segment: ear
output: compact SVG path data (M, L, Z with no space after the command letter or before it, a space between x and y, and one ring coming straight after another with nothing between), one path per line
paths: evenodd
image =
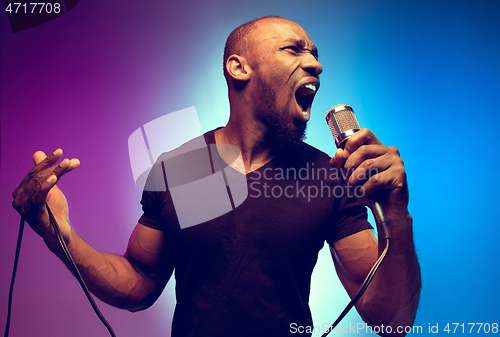
M226 69L228 73L234 80L239 81L246 82L249 80L252 73L252 70L246 58L235 54L232 54L228 59L226 63Z

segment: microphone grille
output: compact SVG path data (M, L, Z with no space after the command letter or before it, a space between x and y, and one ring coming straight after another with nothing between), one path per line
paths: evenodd
M326 116L326 120L334 138L338 138L342 134L349 130L360 130L359 124L355 116L353 109L349 105L345 104L340 104L333 107L327 112Z

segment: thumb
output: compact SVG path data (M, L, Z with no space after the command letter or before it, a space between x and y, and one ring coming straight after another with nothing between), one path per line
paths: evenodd
M330 161L331 166L337 169L342 169L346 160L344 157L344 150L340 148L338 148L334 156Z

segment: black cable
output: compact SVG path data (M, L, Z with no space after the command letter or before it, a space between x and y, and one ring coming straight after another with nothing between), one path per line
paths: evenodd
M326 337L334 329L357 302L361 297L364 293L371 282L377 271L379 267L383 261L388 251L389 247L390 237L386 237L386 245L382 253L368 274L361 286L358 292L352 299L337 319L328 329L321 337Z
M70 253L66 245L58 226L57 222L54 217L48 205L46 203L46 208L48 213L51 224L55 232L61 247L74 274L81 286L84 292L94 311L109 332L112 337L116 337L115 333L98 308L85 283Z
M55 232L56 236L63 251L74 274L81 286L94 311L109 332L112 337L116 337L115 333L98 308L89 291L73 259L67 247L60 231L57 223L48 205L46 203L46 208L48 213L50 222ZM8 308L8 312L4 337L8 337L9 333L13 291L14 284L17 268L19 257L25 222L23 217L21 217L20 226L17 243L13 269L9 291Z
M98 308L89 291L65 243L56 220L55 219L48 205L46 203L46 207L51 224L55 232L60 245L74 274L81 286L94 311L109 332L112 337L116 337L115 333ZM338 324L352 308L362 296L371 282L388 251L389 247L390 237L386 238L386 245L382 253L368 274L359 290L336 320L321 337L326 337ZM21 244L24 228L24 219L21 217L20 227L18 236L13 271L9 290L8 309L7 319L4 337L8 337L10 324L11 310L13 290L19 257Z
M5 330L4 337L8 337L9 333L12 303L13 291L15 279L18 263L24 228L24 222L25 222L23 217L21 217L19 230L17 242L13 270L9 289L8 306L8 310Z

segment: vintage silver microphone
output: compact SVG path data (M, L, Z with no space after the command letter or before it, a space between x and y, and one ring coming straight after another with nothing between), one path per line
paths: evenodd
M346 104L340 104L331 108L326 115L326 120L334 138L336 146L343 149L347 140L355 133L360 130L359 124L354 114L353 108ZM382 231L385 238L390 238L391 235L387 217L384 210L379 202L370 198L371 209L377 224Z
M363 282L359 290L336 320L325 332L321 337L326 337L340 322L361 297L369 285L388 252L391 235L387 217L380 203L373 199L369 199L372 212L379 228L382 234L386 240L386 245L383 251ZM348 105L344 104L340 104L335 106L329 110L326 115L326 119L336 143L337 148L344 148L346 140L359 130L360 128L352 108Z

